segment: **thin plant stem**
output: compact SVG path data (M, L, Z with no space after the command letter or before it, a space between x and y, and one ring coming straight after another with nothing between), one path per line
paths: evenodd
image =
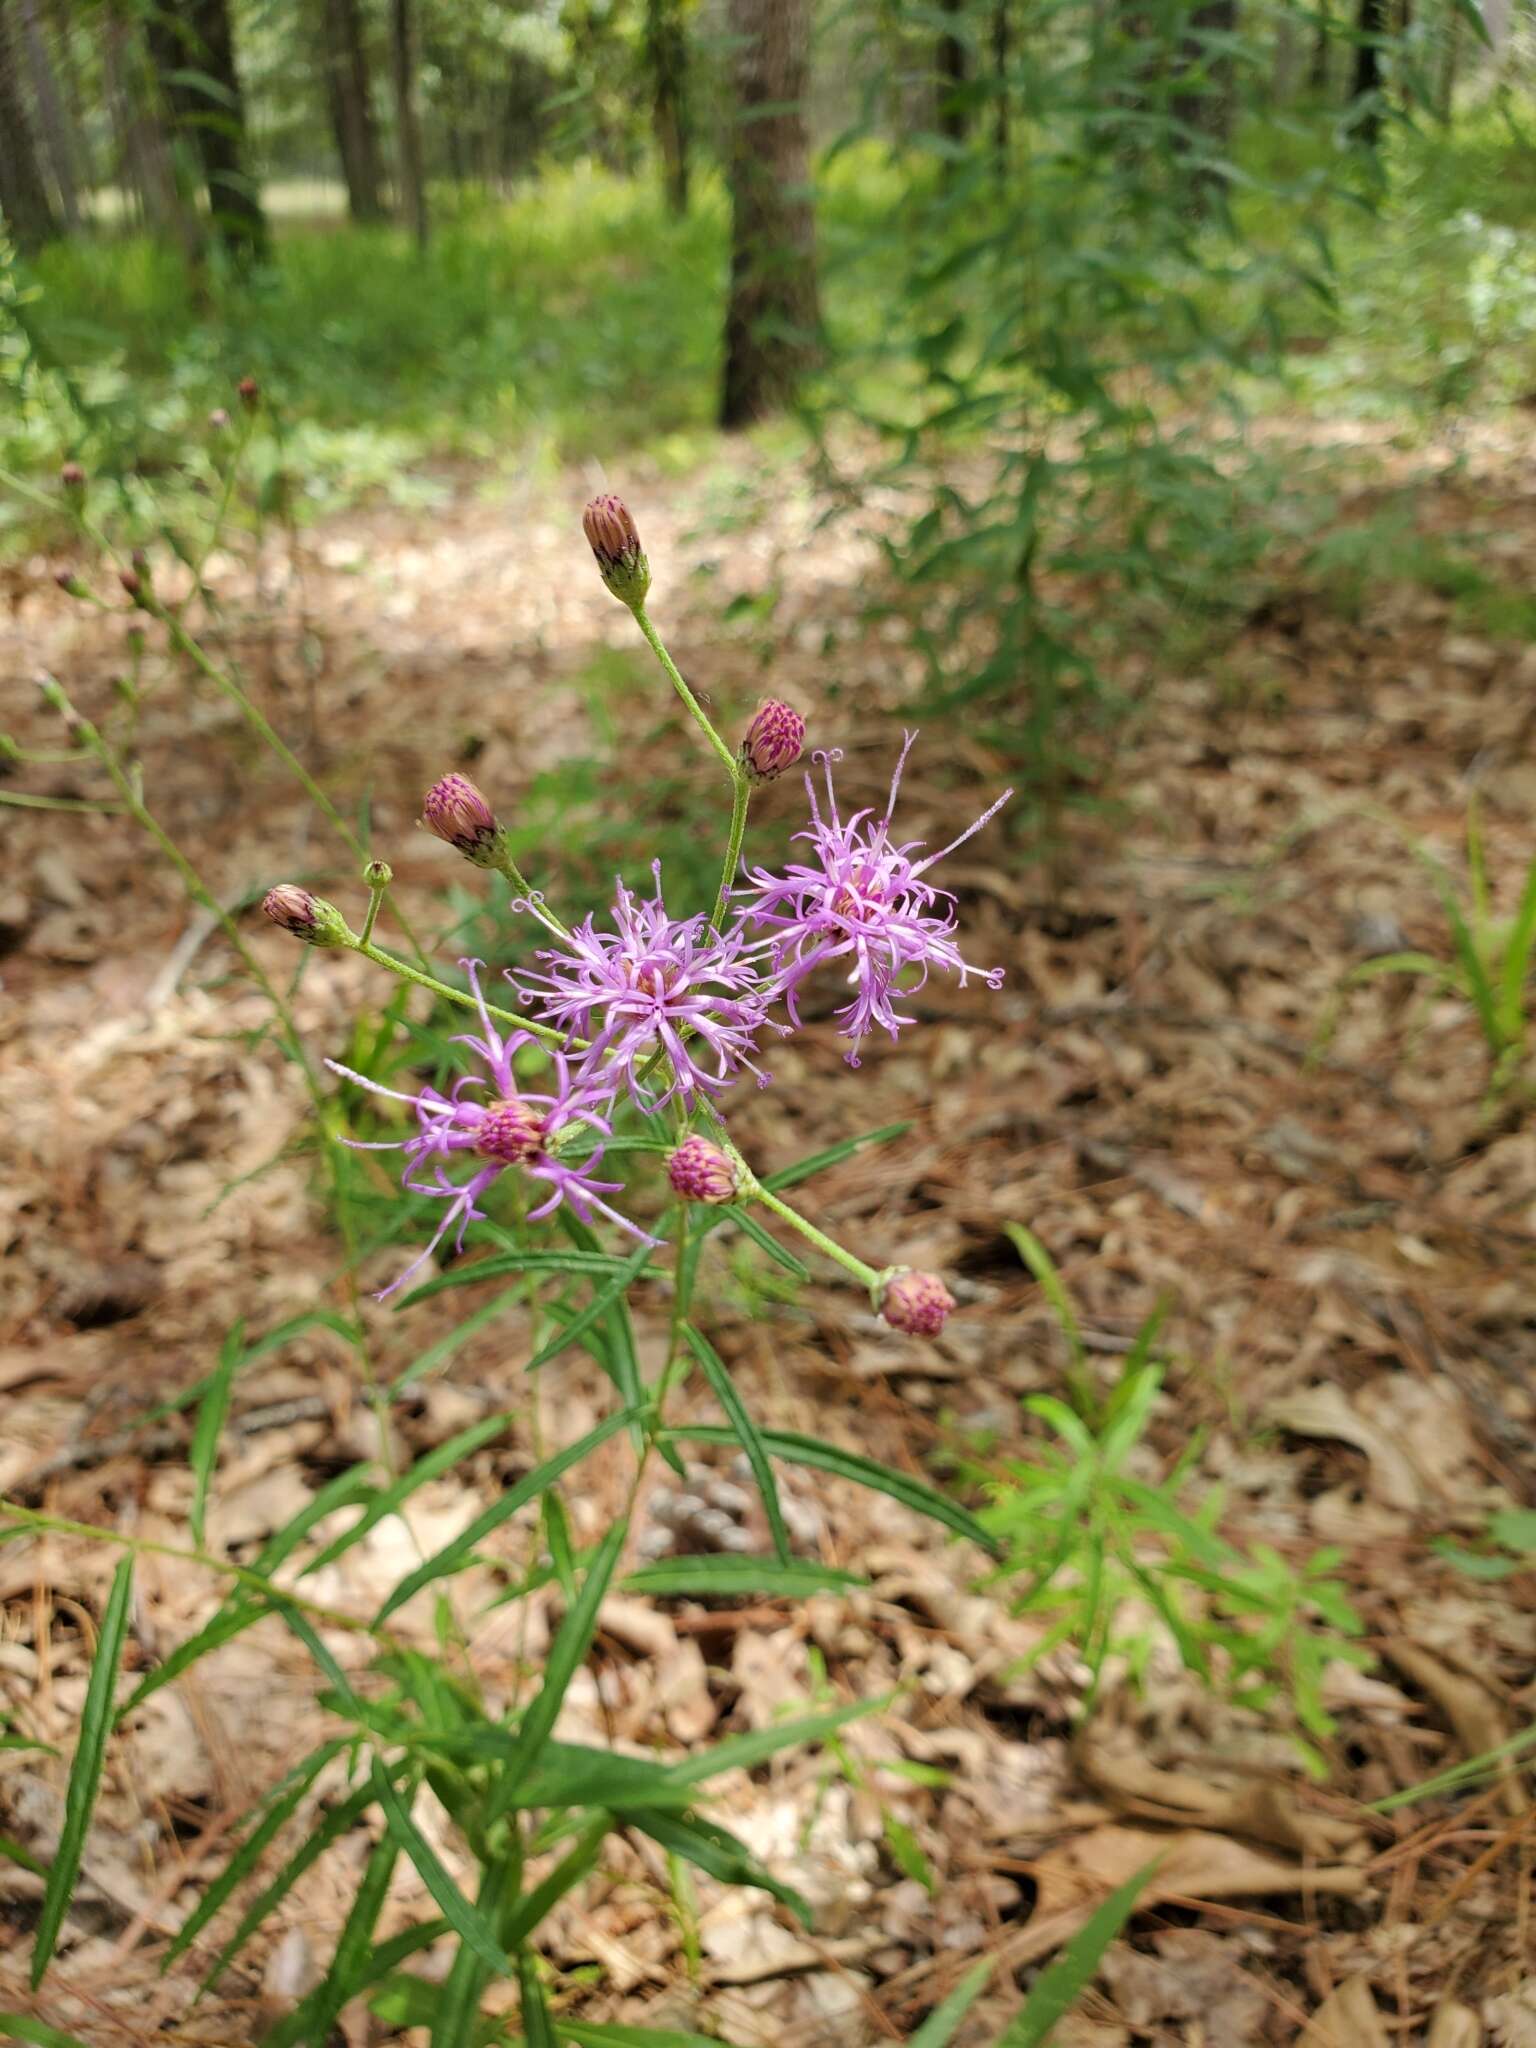
M636 622L686 708L721 761L734 786L737 782L740 771L735 757L702 708L695 695L678 670L642 604L633 608Z
M751 781L739 764L734 768L734 798L729 834L715 906L710 921L712 928L719 932L731 888L734 882L743 844L751 795Z
M374 945L366 934L344 943L375 964L453 1004L473 1011L477 1008L472 995L456 989ZM517 1029L526 1030L542 1042L560 1050L585 1050L587 1042L572 1039L549 1027L488 1002L484 1006L490 1016Z
M749 1191L750 1199L757 1201L784 1220L816 1247L860 1281L865 1287L874 1290L881 1277L877 1271L839 1245L771 1191L755 1183Z
M360 944L365 946L369 944L376 921L389 885L384 883L370 886L370 899L360 936Z

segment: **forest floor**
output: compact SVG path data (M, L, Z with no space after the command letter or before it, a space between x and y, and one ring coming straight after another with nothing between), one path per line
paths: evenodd
M783 1475L800 1541L873 1589L801 1604L611 1601L561 1727L585 1740L676 1749L822 1698L901 1697L845 1734L851 1772L818 1749L721 1781L714 1809L817 1908L805 1936L764 1895L699 1884L694 1969L656 1865L624 1837L544 1928L562 2010L790 2048L906 2039L979 1955L997 1966L960 2039L993 2040L1034 1974L1110 1888L1162 1853L1158 1874L1057 2048L1271 2044L1518 2044L1536 2042L1535 1807L1516 1767L1383 1816L1372 1804L1536 1722L1536 1557L1499 1579L1469 1576L1432 1545L1480 1548L1492 1512L1536 1506L1536 1125L1483 1101L1487 1061L1470 1011L1397 975L1340 990L1363 959L1405 945L1445 951L1444 915L1402 835L1416 834L1460 872L1468 786L1480 791L1495 902L1512 909L1532 847L1536 648L1468 631L1445 596L1395 583L1348 610L1283 577L1217 655L1165 678L1113 763L1111 812L1066 816L1042 860L995 828L949 862L969 959L1007 967L1002 995L929 985L916 1029L847 1070L829 1020L814 1021L735 1108L742 1148L764 1168L899 1119L910 1127L809 1183L807 1207L858 1251L949 1273L962 1309L933 1343L888 1332L848 1288L818 1281L765 1321L761 1254L716 1239L713 1333L754 1414L942 1479L956 1444L988 1441L987 1463L1037 1456L1047 1432L1021 1399L1061 1389L1067 1354L1057 1322L1003 1229L1024 1222L1063 1269L1102 1386L1161 1297L1167 1377L1134 1472L1154 1484L1195 1446L1182 1503L1224 1489L1223 1533L1299 1568L1333 1548L1371 1661L1327 1666L1326 1776L1302 1769L1284 1693L1262 1713L1205 1690L1157 1639L1138 1686L1118 1658L1090 1714L1070 1645L1023 1666L1044 1625L979 1588L986 1560L886 1499L802 1470ZM121 815L7 809L1 898L0 1491L32 1508L177 1548L188 1544L188 1417L138 1418L206 1374L237 1318L255 1336L341 1292L342 1253L318 1196L309 1099L215 928ZM229 563L223 628L260 704L344 804L368 791L374 839L425 930L469 872L413 825L426 782L462 765L513 814L534 776L614 746L613 769L569 796L565 846L601 837L603 804L688 805L690 739L626 653L628 620L598 587L575 526L583 480L567 499L354 513L306 538L300 575L274 557L260 593ZM77 1903L40 1999L24 1989L39 1880L0 1862L0 2007L34 2011L98 2047L253 2042L335 1940L367 1839L350 1835L318 1862L211 1997L192 2003L210 1937L162 1977L165 1943L224 1859L233 1822L315 1739L325 1717L298 1644L263 1624L158 1694L113 1748ZM733 731L766 684L805 705L851 800L879 800L914 672L896 642L861 619L874 556L855 538L817 531L806 491L755 492L749 453L636 490L664 628ZM416 1557L460 1530L549 1436L568 1441L605 1412L606 1382L570 1353L529 1384L518 1308L469 1337L394 1410L398 1456L412 1459L496 1408L520 1421L310 1582L317 1599L366 1617ZM226 904L292 874L355 906L350 867L217 691L169 669L146 700L136 741L147 798ZM208 1549L243 1558L341 1466L378 1448L355 1356L314 1328L254 1364L237 1383L207 1526ZM0 1548L0 1700L18 1732L70 1749L113 1549L52 1533ZM44 573L16 577L0 641L8 724L27 747L59 745L29 678L51 667L86 715L107 716L128 622L67 604ZM1536 477L1498 452L1423 474L1412 518L1426 536L1497 526L1509 575L1536 580ZM964 728L933 729L903 784L903 834L941 844L991 800L1003 768ZM142 1672L208 1618L220 1588L205 1569L142 1555L126 1665ZM355 957L313 955L295 999L309 1045L340 1057L378 988ZM0 1829L43 1858L59 1833L63 1765L22 1749L0 1754ZM540 1654L560 1597L552 1586L477 1623L472 1656L493 1688ZM387 1381L464 1314L443 1296L403 1314L365 1305L374 1372ZM626 1450L613 1444L568 1492L577 1541L591 1540L621 1502ZM94 772L65 762L12 783L50 796L101 798ZM774 588L775 612L705 641L726 597ZM727 1458L689 1483L757 1533ZM783 835L803 801L795 776L766 793L757 830ZM242 909L250 946L275 975L292 970L291 944ZM687 1521L657 1483L640 1504L641 1533ZM431 1911L411 1872L389 1901L386 1927ZM500 1583L490 1562L453 1584L466 1616ZM665 1341L665 1296L640 1289L642 1348ZM348 2048L402 2036L349 2009ZM746 503L724 542L708 537L733 492ZM643 825L625 828L632 880L647 859ZM371 1287L404 1263L394 1248L364 1270ZM430 1646L429 1605L401 1617Z

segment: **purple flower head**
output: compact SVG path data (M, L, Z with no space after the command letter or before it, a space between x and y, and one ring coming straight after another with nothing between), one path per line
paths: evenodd
M890 826L903 768L916 733L908 733L894 772L884 814L874 823L871 809L840 819L832 777L837 751L815 755L825 771L826 811L824 816L810 775L805 779L811 806L811 828L796 836L814 849L811 861L790 863L781 874L753 869L739 890L744 924L767 928L772 961L795 1023L798 982L822 963L846 959L853 997L836 1013L852 1045L847 1062L857 1067L860 1041L876 1026L895 1039L910 1018L897 1011L896 1000L921 988L934 968L956 972L963 986L969 974L981 973L991 988L1001 986L1002 969L979 969L964 960L954 940L953 896L924 879L928 869L978 831L1014 793L1008 789L962 834L939 852L915 859L923 842L893 843Z
M738 1192L736 1171L730 1159L721 1147L698 1133L692 1133L684 1138L668 1158L667 1173L672 1190L685 1200L710 1205L721 1205L735 1201Z
M806 732L806 721L802 714L783 700L765 699L759 706L747 729L741 748L741 758L754 782L761 783L772 780L800 759Z
M891 1276L882 1290L880 1312L887 1325L905 1333L934 1336L939 1333L956 1304L942 1280L930 1273L903 1268Z
M619 880L610 930L599 930L591 915L569 933L561 946L538 954L544 971L523 969L512 979L523 1001L536 1006L543 1021L589 1043L579 1075L606 1076L610 1094L624 1084L641 1111L654 1114L676 1096L685 1101L721 1090L743 1066L757 1072L751 1058L773 989L762 986L760 947L749 944L739 925L722 937L702 914L674 920L665 909L657 861L654 897L642 902ZM670 1061L671 1077L651 1069Z
M416 1273L452 1229L459 1250L469 1223L483 1216L478 1200L500 1173L515 1166L549 1191L527 1214L530 1222L548 1215L564 1201L587 1223L597 1212L646 1243L657 1242L602 1199L621 1185L595 1178L610 1126L604 1113L613 1096L572 1077L566 1058L552 1053L554 1090L538 1094L521 1088L512 1068L516 1053L534 1039L527 1031L498 1034L480 992L478 961L462 961L480 1012L480 1033L459 1035L486 1071L460 1078L446 1097L430 1084L413 1095L387 1088L332 1060L327 1066L373 1093L407 1104L417 1114L418 1130L407 1139L374 1144L348 1140L359 1149L402 1149L408 1159L402 1179L407 1190L441 1199L446 1207L428 1246L378 1298L387 1298ZM447 1169L458 1157L468 1158L469 1177L455 1181Z
M464 775L452 771L435 782L424 797L422 821L433 833L476 865L489 866L495 863L500 827L488 802L476 785Z

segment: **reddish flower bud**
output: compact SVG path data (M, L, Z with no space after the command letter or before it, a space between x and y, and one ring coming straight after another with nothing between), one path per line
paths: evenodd
M686 1137L668 1157L667 1170L669 1182L675 1193L685 1200L711 1205L722 1205L735 1200L738 1193L736 1169L727 1154L717 1145L695 1132Z
M230 423L230 415L225 407L214 408L209 414L207 424L211 430L218 432L228 427Z
M501 838L500 828L488 801L474 783L459 773L449 773L438 780L425 795L422 821L433 833L477 866L495 866Z
M124 592L138 605L144 605L144 579L137 569L130 568L119 571L119 581Z
M752 780L759 783L773 780L800 759L806 731L805 718L790 705L780 700L766 699L761 702L749 726L741 747L741 758Z
M956 1303L941 1280L933 1274L903 1268L888 1280L881 1295L880 1314L890 1326L905 1333L933 1336L939 1333Z
M348 944L352 937L343 917L335 906L294 884L280 884L268 891L263 901L263 911L273 923L306 943L322 947L333 947Z
M54 572L54 581L64 593L77 598L89 596L88 588L78 576L71 570L61 567Z
M238 380L237 393L242 404L248 410L254 410L260 398L260 386L253 376L247 375Z
M84 489L88 476L82 465L74 461L70 461L63 464L60 471L60 482L65 491L77 493Z
M632 515L622 500L610 493L591 500L583 515L583 528L608 590L633 610L643 603L650 585L650 571Z

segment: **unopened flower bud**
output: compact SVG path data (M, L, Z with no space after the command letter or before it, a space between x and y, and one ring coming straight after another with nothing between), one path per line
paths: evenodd
M780 700L766 699L759 706L749 726L741 748L741 759L752 780L760 783L773 780L798 760L802 752L806 729L806 720L794 707Z
M443 776L429 789L424 800L422 821L433 833L477 866L495 867L501 838L500 828L488 801L472 780L455 772Z
M242 405L248 410L254 410L260 398L260 387L254 376L246 375L238 381L237 392Z
M688 1135L669 1156L667 1164L668 1180L674 1192L685 1200L711 1205L724 1205L736 1199L738 1192L736 1169L727 1154L719 1146L697 1133Z
M608 590L633 610L642 604L650 586L650 572L633 517L622 499L607 493L590 501L583 515L583 528Z
M933 1336L939 1333L956 1304L942 1281L934 1274L901 1268L886 1281L880 1297L880 1314L891 1327L906 1333Z
M504 1165L525 1165L535 1158L541 1149L545 1134L545 1121L528 1102L515 1096L492 1101L486 1105L475 1139L475 1149L482 1156Z
M63 464L60 470L60 484L67 492L76 493L83 491L87 480L87 475L83 466L76 461L68 461Z
M230 423L230 415L227 409L223 407L218 407L209 412L207 424L212 431L220 432L228 427Z
M145 584L143 576L135 567L119 571L119 581L123 590L134 603L142 606L145 602Z
M72 571L62 567L54 571L54 580L60 590L71 597L80 598L89 596L88 586Z
M363 871L363 880L366 886L375 891L387 888L393 881L393 871L388 863L374 858L367 863Z
M337 947L350 943L353 937L340 911L333 905L292 883L278 885L268 891L263 901L264 912L273 923L306 943L320 947Z

